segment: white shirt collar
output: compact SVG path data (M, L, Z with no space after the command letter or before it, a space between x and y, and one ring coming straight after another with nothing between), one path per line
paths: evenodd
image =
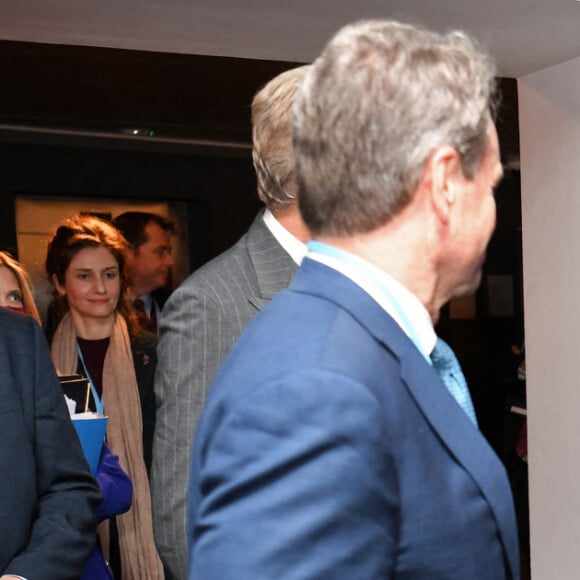
M263 220L266 226L285 251L287 252L295 263L299 266L307 252L307 248L305 244L299 240L280 224L269 209L266 209L263 215Z
M146 293L139 296L137 297L142 300L145 306L146 307L151 307L152 297L150 293Z
M428 361L437 339L429 313L423 304L403 285L394 278L367 261L347 252L333 248L333 254L329 255L310 250L307 256L340 272L360 287L368 294L391 316L414 343L418 349Z

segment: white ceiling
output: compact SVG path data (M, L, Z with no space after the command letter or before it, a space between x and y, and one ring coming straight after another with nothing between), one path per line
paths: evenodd
M303 62L312 61L335 30L345 23L362 18L393 18L425 25L441 31L460 28L474 34L497 59L500 76L517 78L546 67L580 56L580 0L243 0L102 0L95 2L72 0L0 0L0 39L208 55Z

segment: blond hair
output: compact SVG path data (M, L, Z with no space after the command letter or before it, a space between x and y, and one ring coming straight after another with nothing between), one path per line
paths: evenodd
M256 93L252 103L253 150L252 154L257 180L258 196L270 210L274 210L292 203L296 196L295 192L287 190L289 182L294 179L294 163L292 149L292 137L291 118L293 99L309 67L305 65L284 72L275 77Z

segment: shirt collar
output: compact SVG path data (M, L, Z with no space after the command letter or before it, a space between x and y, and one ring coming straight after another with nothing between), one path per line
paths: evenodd
M429 313L422 303L403 285L394 278L367 261L349 252L317 241L310 241L308 245L308 257L340 272L360 287L376 301L398 324L428 361L437 339Z
M295 263L299 266L307 252L307 246L290 233L287 229L282 226L269 209L266 209L263 215L263 220L266 226L281 246L290 256Z
M151 294L152 293L147 293L136 297L142 301L146 312L150 312L151 311L151 307L153 303L153 298Z

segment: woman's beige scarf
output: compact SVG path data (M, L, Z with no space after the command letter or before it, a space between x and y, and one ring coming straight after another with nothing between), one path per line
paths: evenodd
M103 368L103 399L106 414L109 418L107 430L107 441L113 452L119 456L121 466L132 480L134 489L133 504L128 512L117 517L123 580L159 580L164 578L163 568L156 549L153 536L150 490L143 458L142 439L142 419L139 395L126 321L117 313ZM58 372L67 374L76 373L78 361L76 333L70 314L67 313L56 330L52 343L52 357Z

